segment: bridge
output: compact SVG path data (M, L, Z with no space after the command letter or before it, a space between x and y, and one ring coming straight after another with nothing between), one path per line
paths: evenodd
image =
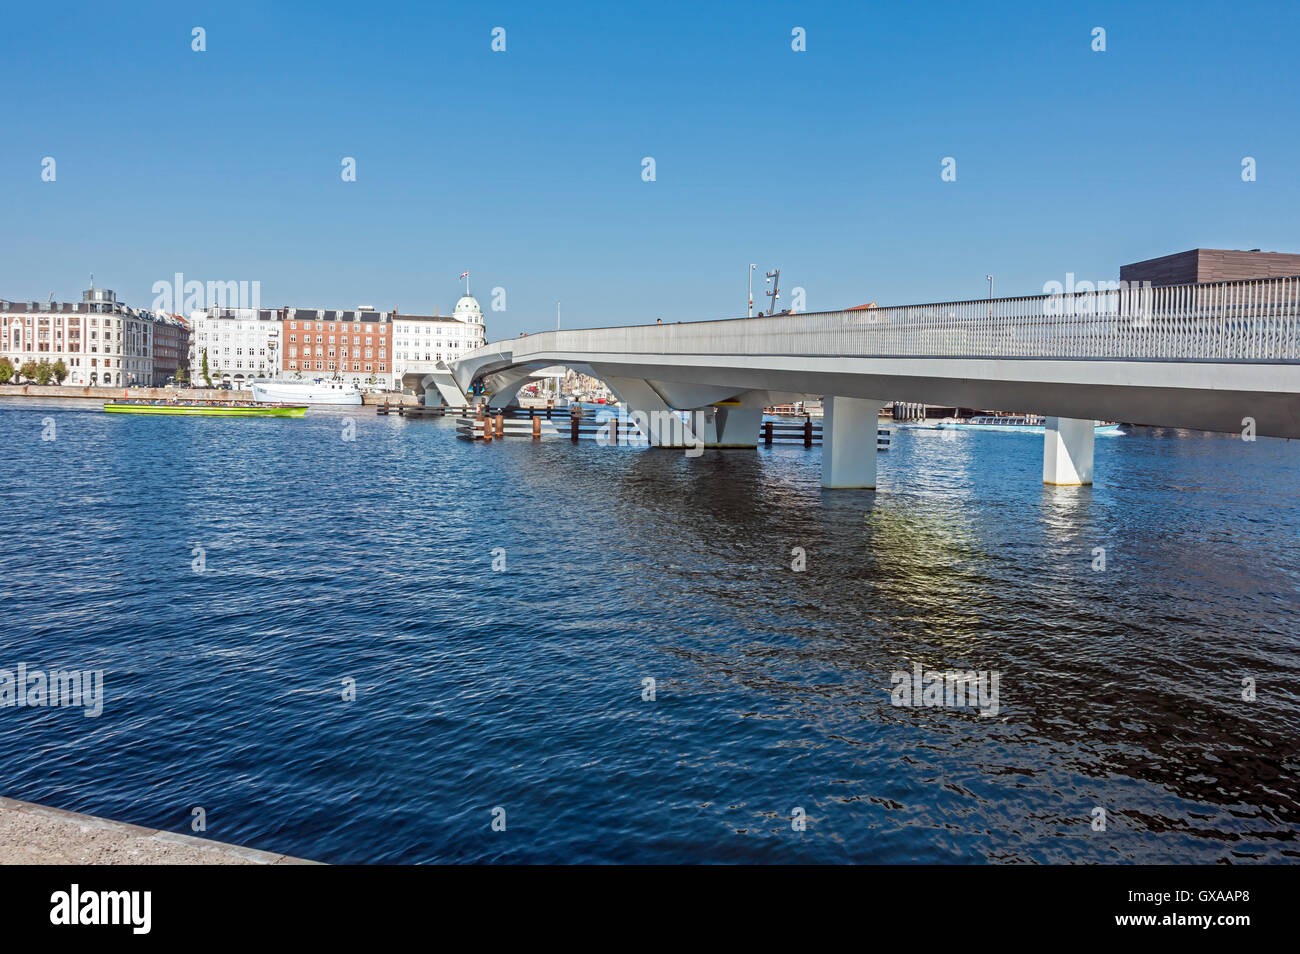
M481 378L497 403L509 404L534 368L562 364L601 378L630 410L654 446L683 446L692 436L645 423L680 419L680 411L694 411L695 432L707 447L755 447L764 405L824 397L822 485L829 488L872 488L876 481L876 413L892 400L1040 413L1045 416L1044 483L1069 485L1092 483L1094 419L1292 438L1300 437L1300 278L1136 288L682 323L543 332L494 343L467 353L451 365L445 401L461 404L472 383Z

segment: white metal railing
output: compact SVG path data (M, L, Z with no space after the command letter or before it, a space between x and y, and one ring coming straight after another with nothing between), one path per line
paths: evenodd
M1173 286L1106 289L1094 292L885 307L847 311L610 328L542 332L470 351L460 359L486 357L508 348L516 361L558 352L668 354L1108 359L1279 362L1300 361L1300 277Z

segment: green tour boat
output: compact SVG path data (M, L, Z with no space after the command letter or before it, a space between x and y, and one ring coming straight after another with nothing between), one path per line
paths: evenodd
M299 418L304 417L307 409L306 405L262 404L246 402L194 401L154 401L142 400L136 401L124 400L106 403L103 410L110 413L153 414L199 416L248 417L286 417Z

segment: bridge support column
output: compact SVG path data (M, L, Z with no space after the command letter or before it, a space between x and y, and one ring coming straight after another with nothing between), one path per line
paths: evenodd
M463 406L469 403L468 399L457 383L450 371L435 371L424 377L421 383L425 389L424 398L425 406L436 407L441 405L452 406Z
M601 378L625 406L633 424L650 443L651 447L687 448L696 444L696 440L679 414L669 407L660 394L644 380L605 375Z
M1066 486L1091 485L1093 481L1093 466L1095 433L1093 420L1048 417L1045 422L1045 434L1043 480L1044 484Z
M734 402L706 408L692 412L692 419L697 435L703 440L705 448L757 448L765 404L766 392L758 392L757 396L743 395Z
M883 400L826 396L822 435L822 487L829 489L875 489L877 474L877 446L878 410L887 402Z

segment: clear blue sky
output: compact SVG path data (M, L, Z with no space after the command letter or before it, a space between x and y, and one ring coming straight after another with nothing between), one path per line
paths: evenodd
M567 327L743 315L747 265L781 266L785 288L805 287L808 310L983 296L990 271L999 294L1032 294L1071 271L1088 280L1117 278L1119 264L1198 246L1300 251L1300 129L1295 120L1300 3L936 3L368 4L325 1L299 4L8 4L5 15L7 66L0 78L7 144L0 152L0 298L76 300L89 272L129 303L147 307L158 279L260 280L263 304L449 310L466 267L485 310L494 285L507 289L507 311L486 315L490 339L553 326L557 298ZM357 183L340 180L342 157L357 158ZM1256 157L1258 181L1241 181L1242 157ZM957 182L940 181L941 159L957 159ZM206 28L207 52L191 52L192 27ZM41 182L42 157L57 159L57 181ZM807 29L807 52L791 51L791 29ZM1107 52L1091 51L1094 26L1107 29ZM657 181L642 182L642 157L655 157ZM495 26L506 28L506 53L490 51Z

